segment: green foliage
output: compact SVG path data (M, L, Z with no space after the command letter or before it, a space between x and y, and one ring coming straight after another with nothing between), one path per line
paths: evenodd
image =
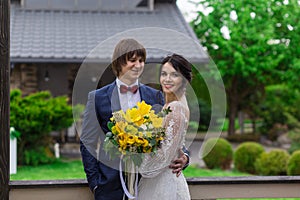
M19 139L21 135L22 134L18 131L14 129L16 128L13 127L10 127L10 139L15 139L15 138Z
M300 94L297 90L293 90L289 89L286 85L272 85L267 87L266 88L266 97L260 106L261 107L259 115L262 119L262 125L260 129L261 133L268 135L268 138L272 140L276 140L280 133L286 131L288 127L291 129L299 126L299 113L298 105L300 98ZM288 125L286 127L283 125Z
M293 153L289 159L288 161L287 168L287 175L291 176L296 175L300 175L300 150L294 152Z
M211 112L210 97L209 92L207 86L200 73L194 67L193 69L193 79L191 85L195 94L197 98L198 99L189 99L189 103L191 120L194 121L199 121L198 126L198 131L206 131L208 128L210 124L211 120L215 120L216 119L211 119ZM196 106L199 108L194 109L192 109L196 107ZM199 115L200 113L200 117L199 119Z
M41 153L47 157L51 157L45 150L52 142L50 134L51 131L58 131L68 127L73 123L72 110L71 106L67 104L67 97L57 97L55 98L51 97L50 93L45 91L36 93L23 97L20 90L12 90L10 98L10 124L17 130L21 132L21 136L18 142L18 162L21 164L29 164L44 163L45 160ZM32 151L38 149L39 156L35 156Z
M81 119L81 118L83 114L83 112L85 108L86 107L82 104L76 104L75 106L74 104L72 108L73 112L73 117L75 122L76 122Z
M233 157L233 150L231 145L226 139L220 138L209 138L203 145L203 150L202 157L203 155L203 160L208 168L210 169L219 168L224 170L229 169L230 169Z
M211 119L211 109L210 105L203 100L202 99L198 99L200 112L200 117L199 126L198 130L200 131L204 131L208 129L210 124L211 120L215 120L216 119Z
M254 142L243 142L245 143L241 143L237 148L234 153L234 165L237 170L242 172L246 172L252 174L256 174L255 168L254 164L256 160L260 155L260 154L264 152L264 149L262 145L258 143Z
M228 131L229 126L229 122L228 118L226 118L223 125L222 130L223 131ZM238 119L236 119L234 124L234 128L237 129L241 128L240 127L239 124Z
M199 124L199 122L193 121L189 121L188 132L197 132Z
M199 11L198 17L190 23L201 43L206 49L220 71L224 82L228 99L228 114L230 117L230 127L229 134L233 134L234 120L238 111L246 109L255 111L252 115L259 109L254 109L263 98L264 86L271 84L284 82L291 88L299 88L300 72L300 58L295 55L300 55L300 51L298 47L300 40L300 22L297 17L300 13L298 2L294 0L290 1L286 4L279 0L269 1L270 0L252 1L232 1L198 0L198 7L204 7L203 11ZM228 34L224 34L226 29L228 29Z
M52 152L48 149L50 148L37 147L36 148L30 149L24 151L24 160L25 160L24 164L29 165L36 166L40 164L45 164L53 162L55 159L53 156Z
M255 170L261 175L286 175L287 169L287 164L290 156L287 151L280 149L275 149L268 152L264 152L256 159L255 166Z

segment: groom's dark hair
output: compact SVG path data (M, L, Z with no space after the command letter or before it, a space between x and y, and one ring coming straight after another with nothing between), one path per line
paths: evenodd
M130 38L126 38L128 39L123 39L116 45L112 58L112 69L114 74L118 77L123 65L125 65L129 59L133 57L134 56L141 57L144 62L145 62L146 58L146 51L144 47L144 46L134 39Z

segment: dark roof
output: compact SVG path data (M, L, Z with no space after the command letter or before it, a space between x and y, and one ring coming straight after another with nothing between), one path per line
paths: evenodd
M155 11L118 12L90 11L66 11L44 10L28 10L22 9L15 5L11 5L11 44L10 48L11 62L81 62L97 45L101 44L98 49L97 53L89 54L94 58L99 59L104 62L110 62L112 51L116 43L120 38L127 37L134 37L139 41L147 48L148 56L147 62L158 62L168 51L181 54L187 57L192 62L206 62L208 57L201 47L191 27L187 24L179 10L175 4L160 3L162 4L155 4Z

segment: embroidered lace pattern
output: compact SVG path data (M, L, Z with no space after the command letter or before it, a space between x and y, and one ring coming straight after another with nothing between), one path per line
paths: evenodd
M154 199L161 199L165 200L172 199L183 200L190 199L188 188L185 178L182 174L178 177L172 173L172 170L168 167L173 159L177 158L180 150L184 144L184 140L188 124L189 110L185 105L178 101L174 101L167 105L171 107L172 112L167 115L164 120L164 127L166 127L166 138L163 142L161 148L157 150L157 153L153 155L147 154L144 159L140 168L140 172L142 175L139 185L139 199L147 200Z

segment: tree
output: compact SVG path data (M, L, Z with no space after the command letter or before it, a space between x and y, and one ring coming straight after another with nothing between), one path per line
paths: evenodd
M287 1L272 1L273 6L272 15L275 22L276 20L275 33L275 42L283 44L284 48L279 48L283 46L278 46L277 52L284 54L284 57L279 64L278 69L278 79L280 80L279 85L283 82L287 84L290 89L299 89L300 87L299 83L300 79L300 50L299 46L300 38L300 21L298 16L300 15L300 2L296 0L291 0Z
M248 97L252 96L258 103L263 95L256 95L264 93L264 86L286 78L286 74L282 73L282 69L290 71L289 75L295 79L299 78L292 73L298 70L300 72L300 67L292 68L288 63L298 63L299 60L291 59L295 52L285 53L291 48L287 44L287 40L283 40L285 36L278 28L279 23L288 24L294 20L299 24L298 14L293 17L280 18L281 14L292 16L297 8L297 1L290 1L286 4L279 0L243 1L213 0L201 0L198 4L205 8L204 11L199 11L198 16L191 24L199 39L202 45L207 48L209 54L219 69L225 85L228 102L228 108L229 126L228 135L234 134L234 121L237 115L238 111L243 109L242 106L248 105L254 100ZM292 38L295 33L290 30L289 25L281 28ZM293 41L294 46L299 44L299 39L297 44ZM204 13L210 10L210 13Z

